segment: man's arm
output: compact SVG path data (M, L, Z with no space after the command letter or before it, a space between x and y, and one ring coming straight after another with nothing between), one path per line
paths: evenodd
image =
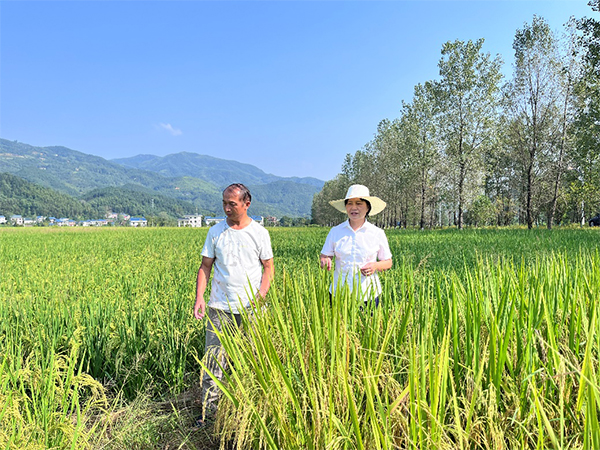
M259 292L260 297L265 298L270 287L271 282L274 277L274 262L273 258L266 260L261 260L263 267L263 272L260 285Z
M206 303L204 299L204 295L215 258L202 257L201 265L198 271L197 280L196 299L194 307L194 317L197 319L201 319L204 317L206 308Z

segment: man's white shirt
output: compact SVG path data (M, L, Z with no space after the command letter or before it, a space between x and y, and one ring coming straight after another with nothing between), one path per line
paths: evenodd
M239 313L240 304L245 308L250 307L250 300L256 296L260 287L263 270L261 260L270 260L273 256L269 233L264 227L253 221L247 226L239 230L231 228L225 220L213 226L209 230L202 251L202 256L214 259L214 271L209 302L209 307L231 312L235 314Z

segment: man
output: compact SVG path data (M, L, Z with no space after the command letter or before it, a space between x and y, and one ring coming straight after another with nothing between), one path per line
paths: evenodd
M202 261L198 272L196 298L194 309L195 319L202 319L207 313L210 320L206 327L206 340L205 349L207 367L220 380L223 375L221 367L226 368L226 361L222 347L214 330L222 331L225 324L241 324L241 308L249 308L254 299L266 297L274 273L273 254L269 234L267 230L249 217L247 211L251 203L251 195L247 187L239 183L228 186L223 192L223 209L227 218L209 229L202 251ZM205 372L202 381L201 396L205 412L196 422L197 427L205 426L205 420L214 418L216 412L219 394L216 382ZM210 297L207 308L204 295L213 265L216 270L212 280Z

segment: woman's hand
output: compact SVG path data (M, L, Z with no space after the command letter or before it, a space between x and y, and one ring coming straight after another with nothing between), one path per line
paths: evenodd
M332 266L332 256L329 256L321 254L320 257L320 264L321 268L325 269L325 268L329 271L331 270Z
M376 262L371 262L369 263L368 263L360 269L362 275L366 276L370 276L376 273L377 269Z

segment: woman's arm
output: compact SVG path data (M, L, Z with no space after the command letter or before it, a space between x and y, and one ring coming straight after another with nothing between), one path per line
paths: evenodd
M374 262L368 263L360 269L362 274L365 276L369 276L374 274L377 272L388 270L392 267L392 259L390 259Z
M320 256L320 264L321 268L325 268L329 271L332 267L332 261L333 257L332 256L328 256L321 253Z

